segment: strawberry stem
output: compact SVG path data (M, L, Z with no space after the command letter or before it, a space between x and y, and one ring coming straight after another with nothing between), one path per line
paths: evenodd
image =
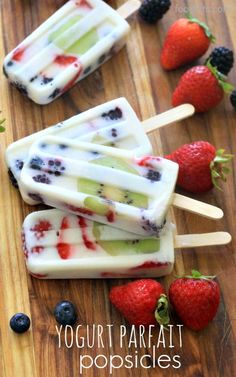
M221 180L224 182L226 181L226 177L231 171L229 167L225 166L224 165L229 163L232 159L234 156L231 154L224 154L225 150L224 149L220 149L216 151L216 155L214 159L214 160L211 161L210 166L212 182L215 187L222 191L222 188L218 185L218 181Z
M157 322L161 325L165 326L169 324L170 320L169 313L169 305L167 297L165 294L161 294L161 295L157 303L157 306L155 312L155 318Z
M190 22L195 23L202 27L206 35L210 40L213 44L216 40L216 38L215 38L207 24L201 21L196 18L192 17L190 13L186 13L186 16L189 21Z

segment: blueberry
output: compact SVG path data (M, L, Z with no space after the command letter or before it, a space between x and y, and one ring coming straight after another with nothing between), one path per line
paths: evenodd
M43 160L39 157L35 156L37 157L32 158L30 162L30 168L33 169L37 170L41 170L41 168L43 164Z
M22 160L17 159L15 163L15 165L18 170L22 170L24 163Z
M64 326L69 325L74 325L77 319L77 311L74 305L69 301L60 301L56 306L54 310L54 314L56 321L60 324Z
M111 131L112 137L116 138L114 137L117 137L117 130L114 128L113 127Z
M85 69L83 73L85 75L87 75L91 70L91 66L89 66L86 68Z
M60 144L59 147L60 149L64 149L68 148L68 146L64 144Z
M13 331L17 333L23 333L25 332L29 329L30 325L30 319L26 314L22 313L16 313L10 320L10 326Z
M30 82L32 82L37 79L38 76L36 75L30 79Z
M158 171L152 170L150 169L147 174L146 177L148 179L152 181L160 181L161 177L161 175Z
M7 64L8 67L12 66L14 64L13 61L10 60Z

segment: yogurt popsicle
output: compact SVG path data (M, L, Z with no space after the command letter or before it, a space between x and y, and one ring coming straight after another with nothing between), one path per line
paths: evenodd
M160 277L171 273L174 263L174 249L226 244L230 242L231 236L225 232L190 235L176 235L174 224L167 223L160 238L139 236L129 232L91 221L82 217L54 209L44 211L34 212L27 216L23 224L22 235L24 252L28 271L35 277L43 279L96 278Z
M160 157L146 156L137 158L133 152L94 144L67 140L62 143L62 139L50 136L46 136L31 146L29 157L21 172L21 178L22 188L25 192L25 196L35 197L39 196L43 202L53 207L75 213L99 222L109 224L115 227L143 235L159 235L165 223L165 217L172 200L172 195L175 187L178 171L178 164Z
M102 0L70 0L56 12L21 43L11 52L7 55L4 61L3 69L6 76L10 81L20 92L39 104L45 104L49 103L72 87L76 83L85 77L96 69L124 46L126 37L130 28L127 22L113 9Z
M32 213L26 217L23 226L23 245L27 268L32 275L39 278L51 279L74 278L93 278L162 276L169 274L172 270L174 262L174 253L173 236L174 226L168 223L161 238L149 238L140 236L86 219L82 217L56 210L48 210Z
M71 118L54 126L49 127L17 141L9 145L6 151L6 161L11 179L14 185L18 185L23 197L25 192L21 190L20 174L25 161L29 152L30 146L41 137L48 135L53 135L67 139L80 140L93 143L106 145L110 146L134 151L136 155L152 154L152 148L149 139L146 134L143 127L129 103L125 98L119 98L95 107ZM24 198L30 204L35 204L39 201L29 198Z

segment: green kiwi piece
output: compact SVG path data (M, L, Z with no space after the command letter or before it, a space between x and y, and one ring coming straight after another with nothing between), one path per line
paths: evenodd
M78 190L82 192L90 195L99 196L103 199L111 200L125 204L132 205L139 208L148 208L148 197L142 194L120 189L114 186L110 186L98 183L92 180L82 178L78 180ZM110 167L137 175L139 174L138 171L121 159L117 158L107 157L101 157L90 161L94 164ZM96 202L90 201L90 209L97 213L98 202L102 202L97 198ZM104 203L100 204L104 207Z
M96 214L104 216L108 213L109 209L109 205L94 197L87 197L84 201L84 206L85 204L86 208L91 210L95 212Z
M92 29L84 35L66 50L67 53L79 55L81 56L82 55L86 52L93 46L97 43L99 39L97 31L94 27L93 29Z
M113 256L123 255L142 254L147 254L157 252L160 248L160 238L135 239L137 240L100 240L100 232L99 228L100 224L95 222L93 228L93 233L96 240L99 245L109 254Z
M84 54L87 51L95 44L96 44L99 39L96 28L94 28L89 31L79 39L72 45L67 48L66 47L68 44L68 37L63 36L64 32L81 20L82 16L77 15L73 17L66 22L61 26L53 32L51 34L48 39L52 42L55 42L56 45L67 53L73 54L80 55Z
M66 22L49 35L49 39L52 43L56 39L57 39L56 44L59 48L64 49L65 49L65 47L68 43L68 39L64 37L63 38L63 33L66 31L75 24L83 17L78 15L71 18Z

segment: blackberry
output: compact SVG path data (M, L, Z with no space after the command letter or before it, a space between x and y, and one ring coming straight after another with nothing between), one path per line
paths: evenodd
M26 86L18 82L12 82L12 85L22 94L26 96L28 96L28 94Z
M12 169L8 169L8 174L11 182L14 187L18 189L19 187L18 188L18 183L14 175L11 170Z
M57 88L51 93L53 94L49 95L49 99L54 99L60 94L61 90L58 88Z
M40 175L39 175L32 177L35 182L43 183L45 184L49 184L51 183L50 179L45 175L47 174L42 174Z
M53 81L53 78L48 77L44 76L41 84L42 86L44 84L45 85Z
M139 9L139 15L141 19L150 24L152 24L156 22L162 18L164 14L168 11L171 5L171 1L169 0L144 0L140 8Z
M13 331L17 333L23 333L25 332L29 329L30 325L30 319L26 314L22 313L16 313L10 320L10 326Z
M233 107L236 108L236 90L235 90L231 93L230 98L230 100Z
M28 193L28 196L32 199L37 202L43 203L44 202L42 197L38 194L34 193Z
M100 65L101 64L105 61L106 57L106 54L104 54L100 56L98 60L98 64Z
M6 78L8 78L8 74L7 74L5 66L3 64L3 69L2 67L3 71L3 75L4 74Z
M211 53L207 60L208 62L210 59L210 64L211 62L212 66L216 67L219 72L225 75L229 75L228 74L232 68L234 63L234 56L233 51L225 47L216 47Z
M120 108L117 107L113 110L108 111L110 112L104 113L103 112L102 117L106 119L114 120L118 120L118 119L122 118L122 112Z
M60 324L64 326L69 325L74 325L77 319L77 311L74 305L74 304L69 301L60 301L56 306L54 310L54 314L56 321Z
M152 181L160 181L161 177L161 175L158 171L152 170L150 169L147 174L146 177L148 179Z
M87 66L89 67L86 67L83 73L85 75L86 75L91 71L92 67L91 66Z
M60 176L65 169L65 167L63 166L61 161L56 159L51 159L47 161L48 169L45 169L46 172L50 174L54 174L56 176Z

